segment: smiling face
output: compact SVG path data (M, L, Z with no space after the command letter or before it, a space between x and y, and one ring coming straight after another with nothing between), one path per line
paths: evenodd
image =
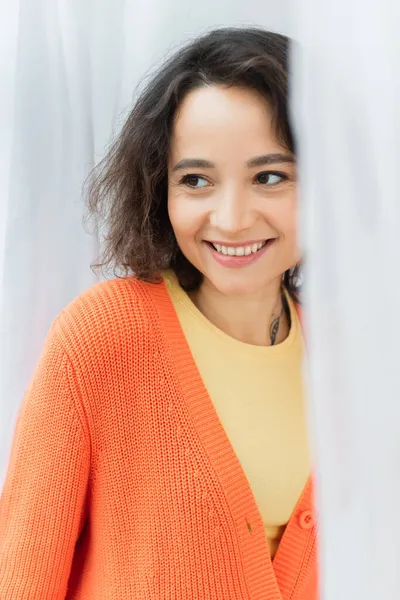
M272 122L271 111L265 99L252 90L234 88L204 87L191 92L186 96L177 113L172 134L168 170L168 212L178 245L185 256L204 276L206 282L221 293L229 295L249 295L266 292L280 284L282 274L300 260L296 242L296 174L294 156L277 141Z

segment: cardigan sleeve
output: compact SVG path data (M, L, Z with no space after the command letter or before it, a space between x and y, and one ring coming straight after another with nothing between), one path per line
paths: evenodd
M0 599L5 600L60 600L65 598L75 545L84 521L85 501L88 483L90 459L90 448L89 435L84 413L81 407L78 380L53 326L45 344L40 361L20 408L15 430L8 469L0 502Z

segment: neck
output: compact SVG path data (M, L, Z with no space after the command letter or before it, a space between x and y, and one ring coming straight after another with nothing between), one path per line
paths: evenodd
M281 284L280 279L275 281L265 290L253 296L229 296L222 294L209 282L205 280L199 289L189 295L197 307L210 322L230 336L245 343L261 346L269 346L281 343L288 335L290 326L287 313L283 305Z

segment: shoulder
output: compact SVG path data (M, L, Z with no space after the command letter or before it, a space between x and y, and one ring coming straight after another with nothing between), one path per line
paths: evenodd
M72 356L82 353L101 352L101 348L105 352L122 347L128 342L136 345L151 335L152 326L156 313L157 297L161 284L154 284L140 281L133 276L100 282L89 288L76 298L61 312L53 326L57 331L68 354Z
M99 282L90 287L82 293L64 308L60 316L75 315L81 312L86 312L106 315L111 312L113 316L119 313L123 313L127 307L132 308L138 307L141 305L143 298L147 296L151 287L158 284L150 284L139 280L132 276L131 277L119 278Z

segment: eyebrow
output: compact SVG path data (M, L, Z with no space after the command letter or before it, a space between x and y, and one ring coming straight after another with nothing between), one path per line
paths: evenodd
M287 163L291 164L295 163L295 158L292 154L284 153L273 153L275 154L270 154L258 156L251 159L246 163L248 167L256 167L274 164L281 163Z
M215 168L214 163L203 159L193 158L188 159L184 159L178 162L173 168L173 172L180 170L184 170L190 168L206 168L210 169Z
M268 154L255 157L249 160L246 164L249 168L270 165L280 163L288 163L293 164L295 160L294 156L290 154L278 153ZM190 168L200 168L211 169L215 168L215 164L205 159L193 158L180 160L173 168L173 172Z

